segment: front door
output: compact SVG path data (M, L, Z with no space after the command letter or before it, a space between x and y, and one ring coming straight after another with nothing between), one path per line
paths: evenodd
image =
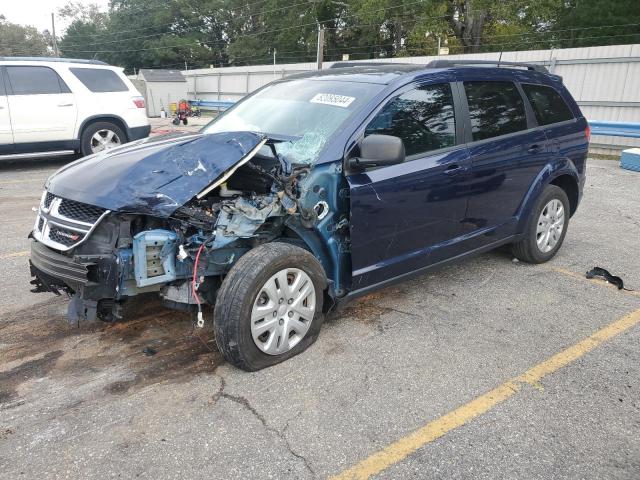
M418 86L409 89L388 101L367 125L365 135L376 133L397 136L403 140L407 157L404 163L365 171L348 176L351 202L351 251L353 280L352 289L358 290L422 268L442 258L462 232L461 222L464 216L467 201L466 186L470 168L470 160L466 147L458 141L460 136L456 123L454 100L455 85L443 83Z
M14 140L18 152L20 145L28 145L28 148L47 148L49 144L52 148L74 139L77 110L74 96L65 83L53 69L42 66L7 66L5 71L8 82L8 97Z
M0 155L13 153L13 137L10 117L9 106L3 80L2 71L0 68Z

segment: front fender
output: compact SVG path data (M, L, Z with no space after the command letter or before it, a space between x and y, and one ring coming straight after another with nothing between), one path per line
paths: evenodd
M567 157L556 158L551 162L547 163L539 173L531 184L518 211L517 217L518 219L516 232L520 234L524 232L537 200L546 186L550 184L555 179L563 175L570 175L580 186L580 174L574 163Z

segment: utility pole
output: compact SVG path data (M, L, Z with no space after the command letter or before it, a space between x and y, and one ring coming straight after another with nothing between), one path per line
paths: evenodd
M276 54L277 52L275 48L273 50L273 77L275 81L276 75Z
M186 59L184 62L185 66L185 71L188 71L188 67Z
M437 38L438 42L438 45L437 56L440 56L441 48L441 37L439 34Z
M51 13L52 31L52 38L54 53L55 57L60 57L60 55L57 43L55 27L55 18L54 13Z
M323 59L324 37L324 28L318 24L317 50L317 69L320 70L322 69Z

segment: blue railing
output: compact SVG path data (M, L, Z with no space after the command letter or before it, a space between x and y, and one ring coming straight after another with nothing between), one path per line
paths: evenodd
M640 123L604 121L589 121L592 135L613 136L633 138L640 138Z
M226 109L232 106L236 102L232 101L219 101L197 100L190 100L189 103L194 106L198 106L202 109L210 110L208 109L222 110Z

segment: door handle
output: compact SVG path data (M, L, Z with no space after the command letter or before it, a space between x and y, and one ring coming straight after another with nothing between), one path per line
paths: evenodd
M444 171L445 174L449 175L457 173L463 170L463 167L459 165L455 164L451 164L453 165L449 165Z
M535 144L529 147L527 151L532 154L540 153L543 149L543 148L541 145Z
M66 104L59 104L58 107L68 107L73 106L73 103L70 103Z

